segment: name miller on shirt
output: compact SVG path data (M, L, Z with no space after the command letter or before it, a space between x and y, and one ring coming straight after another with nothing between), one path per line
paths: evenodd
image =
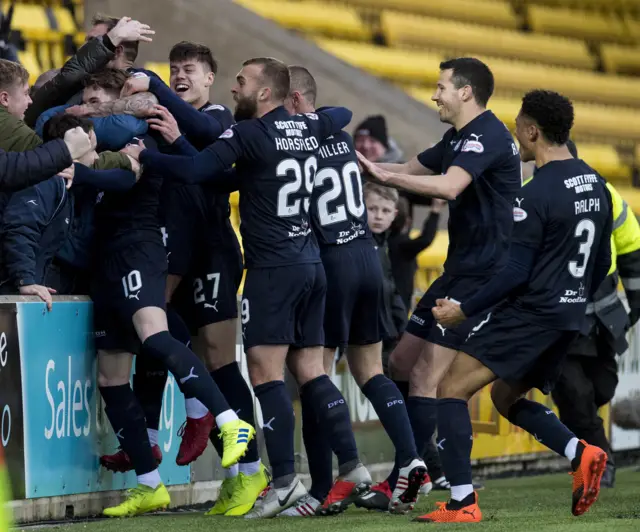
M325 159L334 156L342 155L351 153L348 145L345 141L326 145L320 147L319 153L321 158Z
M311 136L307 138L275 138L276 149L282 151L314 151L319 149L319 143L315 136Z
M599 198L589 198L591 199L580 200L574 202L575 210L576 215L593 211L600 211L600 202Z
M576 193L580 193L586 191L592 191L593 189L592 183L598 183L598 176L595 174L586 174L573 177L565 180L564 182L567 189L574 188Z

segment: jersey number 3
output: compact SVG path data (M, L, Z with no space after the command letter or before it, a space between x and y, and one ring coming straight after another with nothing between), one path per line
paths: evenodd
M568 268L571 275L576 278L582 278L585 274L596 232L596 228L593 221L585 218L579 221L575 229L574 236L579 239L581 239L578 250L579 260L568 262ZM583 237L586 232L586 239Z

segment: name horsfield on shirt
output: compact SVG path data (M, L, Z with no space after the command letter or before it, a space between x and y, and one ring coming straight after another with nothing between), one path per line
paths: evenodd
M307 138L275 138L276 149L282 151L316 151L319 147L319 143L315 136L311 136Z

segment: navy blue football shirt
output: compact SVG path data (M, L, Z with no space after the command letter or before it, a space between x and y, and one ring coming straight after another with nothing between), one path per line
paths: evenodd
M521 189L515 199L513 214L515 223L512 238L512 242L536 250L535 260L528 282L513 301L516 308L527 315L526 319L552 329L579 330L585 315L587 301L592 291L592 276L597 266L611 261L610 239L612 228L612 210L611 199L604 180L581 159L551 161L535 171L534 178Z
M318 169L316 174L310 211L314 232L321 246L346 244L357 239L367 239L371 237L363 195L363 188L356 153L351 136L343 131L326 139L321 145L318 155Z
M491 111L485 111L458 131L453 128L449 129L437 144L418 155L418 161L425 167L437 174L445 174L450 167L457 166L468 172L474 181L454 200L449 202L449 247L444 269L449 274L457 276L475 276L489 274L504 266L508 257L509 241L513 225L512 201L522 184L521 164L518 150L508 129Z
M334 108L321 112L290 116L283 106L279 106L262 117L243 121L224 132L217 141L194 157L177 157L145 151L141 155L141 163L166 175L192 183L229 179L223 172L235 163L235 178L238 182L240 193L241 230L247 267L265 267L320 262L318 246L312 231L308 212L318 164L318 152L321 142L332 134L338 134L350 121L352 113L345 108Z

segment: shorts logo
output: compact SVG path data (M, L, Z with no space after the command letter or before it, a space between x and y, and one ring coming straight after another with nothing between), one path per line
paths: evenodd
M468 335L467 340L470 338L489 322L491 317L491 312L489 312L485 319L472 328L472 332Z
M419 317L414 314L413 313L410 319L410 320L415 322L422 326L426 325L425 324L425 320Z
M440 323L436 323L436 326L441 330L442 334L442 336L445 336L446 330Z
M217 306L218 302L217 299L214 304L204 303L204 308L212 309L218 312Z
M345 404L345 400L343 399L339 399L328 404L328 409L330 409L334 407L342 404L343 405Z

